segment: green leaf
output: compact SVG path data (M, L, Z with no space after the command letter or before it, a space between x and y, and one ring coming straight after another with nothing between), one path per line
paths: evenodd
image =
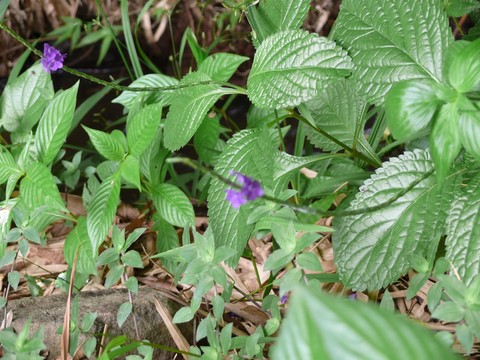
M440 100L437 98L431 82L427 81L410 80L397 83L393 86L387 94L385 100L385 109L388 126L393 136L397 139L407 139L412 137L420 131L428 126L434 115L438 106L440 105Z
M104 181L97 190L89 206L87 218L87 228L88 234L92 243L92 248L95 254L98 248L105 239L113 222L116 211L120 193L120 177L118 173L115 173Z
M223 88L215 84L197 84L201 82L207 82L212 79L203 73L190 73L183 78L180 84L183 85L191 84L191 86L178 89L171 95L172 103L166 121L164 131L164 143L166 148L173 151L179 149L189 141L203 121L207 112L217 101L222 95L238 93L236 90Z
M444 4L445 10L448 16L453 17L460 17L473 11L480 8L480 4L478 0L443 0Z
M333 233L333 244L337 269L343 284L358 290L371 289L380 289L400 277L411 267L409 257L414 254L430 257L435 252L440 237L443 233L443 225L446 218L446 210L454 194L449 185L458 179L454 172L441 190L432 174L393 203L379 210L341 217L336 217L334 226L337 231ZM369 179L364 183L356 197L351 203L348 210L360 210L383 203L391 199L415 181L419 180L432 170L433 164L427 151L417 150L413 152L408 152L387 162Z
M190 226L194 223L194 218L195 216L192 204L186 195L177 187L173 185L164 183L153 186L151 189L153 201L155 206L162 218L171 224L180 227Z
M129 266L136 268L143 268L143 263L140 255L137 251L133 250L131 250L127 252L121 257L122 264Z
M364 99L354 87L351 80L343 80L329 83L324 90L317 96L306 104L306 106L313 118L317 127L323 130L338 140L355 149L374 158L376 155L364 135L364 127L366 119L363 118L363 114L366 104ZM315 146L326 151L339 151L341 147L329 139L320 134L309 126L302 124L309 139Z
M321 263L320 262L318 256L311 252L307 252L301 254L297 256L297 262L298 266L306 270L315 271L323 271L323 268Z
M86 333L86 332L90 331L90 330L94 324L94 323L97 318L98 314L95 312L88 312L83 316L80 328L82 332Z
M480 113L476 111L468 111L460 113L459 126L460 139L467 152L469 152L473 156L480 162L480 143L478 140L480 137Z
M22 131L27 132L36 124L49 100L53 98L54 94L53 85L50 77L44 70L41 64L37 63L31 67L11 83L6 86L1 98L0 111L1 116L0 121L0 125L10 132Z
M38 155L40 161L47 165L53 162L59 151L63 145L67 137L73 119L79 82L77 80L76 84L53 99L48 105L41 118L37 128L35 139L35 143Z
M344 77L350 74L352 63L347 53L333 42L315 34L300 30L288 30L273 35L265 40L259 47L255 55L254 61L248 79L248 95L253 104L259 107L276 109L296 106L311 99L320 92L323 81Z
M52 174L46 166L40 163L32 163L27 167L25 176L20 183L20 193L23 200L30 208L34 209L39 208L45 205L54 209L67 212Z
M128 183L133 185L141 191L140 170L139 160L134 156L128 155L122 163L121 166L121 174L123 179Z
M126 91L123 91L121 95L112 100L113 103L119 103L128 109L132 108L136 103L155 104L161 102L165 97L166 91ZM178 85L178 80L169 76L161 74L148 74L139 78L130 84L129 87L141 88L144 87L166 87Z
M129 302L125 302L120 305L120 306L117 313L117 323L119 327L123 327L122 326L127 319L131 313L133 309L133 305Z
M127 281L125 283L125 287L129 290L135 294L138 294L139 286L138 281L136 277L132 276L133 277L129 277Z
M411 321L370 305L330 296L313 287L297 289L293 296L284 321L280 330L279 338L271 350L270 357L277 360L289 359L319 359L326 360L349 359L387 359L391 360L414 359L439 359L448 360L457 358L450 349L434 337L432 333ZM321 316L312 316L312 314L321 314Z
M466 353L470 354L472 350L474 342L474 335L470 330L465 324L460 324L462 325L457 325L455 330L455 334L457 338L463 347Z
M125 269L123 265L117 265L111 268L110 269L108 274L106 277L104 285L107 289L109 288L119 281L125 271Z
M393 84L400 81L415 79L432 79L439 82L443 81L442 68L444 55L453 38L447 17L442 8L440 1L434 0L407 1L401 0L344 0L335 25L334 37L341 45L347 49L354 62L356 70L353 74L353 79L359 82L360 89L367 95L368 102L382 103L384 96Z
M248 60L250 58L234 54L226 53L217 53L207 57L203 61L198 68L198 73L203 73L207 75L213 80L221 82L227 82L241 64Z
M162 183L166 172L165 159L172 153L161 145L162 141L162 131L160 127L156 132L155 136L150 145L143 153L140 157L140 166L142 175L151 183L154 184Z
M156 104L147 106L138 111L133 118L128 120L127 127L127 138L129 155L139 156L144 152L154 139L160 123L162 108Z
M21 172L18 166L10 152L2 147L0 147L0 184L7 182L10 177L15 175L20 176Z
M447 175L451 166L451 165L458 155L461 149L461 142L459 128L459 114L455 104L445 104L440 109L437 116L435 117L432 132L430 136L430 148L436 171L438 181L441 184Z
M77 225L68 235L65 241L64 250L65 259L68 265L72 267L77 252L78 250L76 269L77 273L88 275L97 273L96 266L97 251L92 248L92 244L88 235L86 222L86 218L82 216L77 219Z
M86 218L82 216L77 219L77 224L69 234L65 240L64 250L65 260L71 268L75 259L75 254L77 257L77 263L75 271L81 274L89 275L97 273L97 268L95 265L97 254L96 249L92 249L92 243L88 235Z
M480 211L480 177L478 176L466 186L462 188L456 193L450 209L447 225L446 253L446 257L452 264L465 284L469 284L480 272L480 264L478 260L480 256L480 221L479 217Z
M456 52L453 54L446 54L452 59L446 64L445 71L445 76L450 85L451 85L459 92L464 93L473 89L480 81L480 39L467 44L462 44L462 52L457 52L457 47L452 45L451 49Z
M253 29L252 35L254 43L256 47L267 37L280 31L292 29L299 29L302 25L310 8L310 1L306 0L293 1L287 0L278 0L274 1L260 1L259 6L250 6L247 10L247 17Z
M17 271L10 271L8 274L8 282L12 288L16 291L20 280L20 273Z
M199 156L202 161L208 164L214 163L220 152L217 148L217 145L219 141L220 133L220 123L218 115L212 118L207 116L202 123L196 132L194 136L194 145L195 149Z
M87 133L95 148L101 155L110 160L115 161L122 161L125 156L125 150L123 145L121 141L119 141L118 135L110 134L97 130L88 128L88 127L81 125Z
M264 187L272 186L273 177L274 155L276 151L275 144L269 137L268 130L243 130L235 134L228 142L224 150L218 159L215 170L220 176L231 178L230 171L233 170L255 179ZM225 191L231 187L214 177L211 183L208 196L209 217L214 235L216 247L225 246L235 250L236 254L226 262L232 266L236 265L253 230L254 225L247 225L247 221L250 214L255 207L251 202L244 205L238 209L234 209L226 199Z
M464 315L464 308L458 304L454 302L448 301L450 302L445 302L436 307L432 313L432 317L438 319L442 321L451 322L457 322L463 319Z
M189 307L184 307L180 309L179 309L174 316L173 321L173 323L177 324L178 323L183 323L188 322L192 320L195 314L195 312Z

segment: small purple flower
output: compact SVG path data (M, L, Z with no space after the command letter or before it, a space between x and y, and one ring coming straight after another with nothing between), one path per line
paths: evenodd
M264 195L264 192L259 182L238 172L231 171L230 174L237 176L237 180L242 186L241 190L236 190L230 189L226 190L227 196L227 200L231 203L233 208L237 209L248 201L252 201Z
M288 302L289 296L288 294L284 294L280 299L280 303L282 304L286 304L287 300Z
M63 63L65 58L66 58L66 54L61 54L59 50L58 50L46 43L45 42L44 47L43 57L41 59L41 63L44 69L48 73L52 72L50 71L55 71L63 67Z

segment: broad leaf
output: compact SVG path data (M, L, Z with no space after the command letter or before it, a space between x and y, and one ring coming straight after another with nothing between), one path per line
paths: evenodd
M127 128L127 136L128 150L130 155L139 156L145 151L155 137L158 128L160 124L161 114L162 109L159 105L156 104L145 107L136 113L134 117L128 121Z
M198 154L200 159L207 164L213 164L220 152L217 148L217 145L219 141L220 133L220 124L219 117L217 116L212 118L207 117L199 128L195 134L194 139L194 145L195 149Z
M333 243L337 268L342 282L347 286L358 290L371 289L379 289L391 283L411 268L409 257L413 254L424 256L430 259L435 252L439 239L442 234L448 205L453 196L451 187L458 177L456 172L449 176L443 187L439 187L433 174L429 176L393 203L378 210L336 218L334 226L337 231L333 233ZM385 203L414 182L419 180L432 170L433 164L427 151L418 150L414 152L408 152L387 162L361 187L359 192L347 210L359 210Z
M247 10L247 17L253 30L252 34L253 42L256 47L269 36L284 30L295 29L299 29L302 25L306 17L310 7L310 0L299 0L295 1L287 0L276 0L274 1L260 1L259 6L250 6Z
M364 135L364 127L366 119L363 118L363 114L366 104L364 98L360 96L350 80L341 80L330 83L324 91L306 104L307 108L311 113L317 127L323 130L340 141L353 148L357 149L361 152L375 159L376 155L370 146ZM317 147L326 151L339 151L341 147L327 138L320 134L309 126L303 125L308 138Z
M68 235L65 241L64 248L65 259L68 265L72 267L77 251L78 251L76 267L76 271L81 274L89 275L90 274L96 274L96 252L92 248L92 244L89 238L87 229L86 218L81 216L77 221L77 225L75 227Z
M129 154L122 163L121 166L121 174L123 179L128 183L135 186L139 190L141 191L140 171L139 162L138 158Z
M228 142L224 150L217 160L215 170L219 175L231 179L230 171L234 170L257 180L264 188L272 185L273 177L274 155L276 150L275 143L270 140L268 130L243 130L234 135ZM231 187L216 178L213 178L209 189L208 200L210 225L213 230L216 247L225 246L235 250L235 256L226 261L230 265L235 267L253 230L253 225L247 225L247 220L255 205L248 203L235 210L226 199L225 191Z
M300 30L288 30L273 35L266 39L258 48L248 80L248 95L254 105L265 108L276 108L293 107L311 99L320 91L322 82L331 79L344 77L350 74L352 67L351 60L347 53L333 42L315 34Z
M444 4L445 10L448 16L453 17L460 17L473 11L480 8L480 2L477 0L443 0Z
M319 359L326 360L349 359L387 359L391 360L416 359L439 359L450 360L459 359L450 349L430 332L413 321L398 316L371 305L327 295L317 288L311 286L307 288L299 288L295 291L284 321L281 328L279 337L271 352L271 358L278 360L303 359Z
M191 138L201 124L207 112L217 101L222 95L238 93L236 90L223 88L215 84L207 84L211 78L204 74L200 73L190 73L182 79L181 84L184 85L191 84L191 86L178 89L171 96L171 104L169 113L168 113L164 130L164 141L165 147L173 151L178 149L185 145ZM203 82L207 82L206 84L198 84Z
M18 167L10 152L2 147L0 147L0 184L7 182L9 178L13 175L19 176L21 174L21 170Z
M455 104L446 104L441 107L434 121L433 128L430 138L430 148L435 167L438 180L441 184L448 173L451 165L461 150L461 142L459 128L459 115Z
M95 148L101 155L110 160L115 161L122 161L125 156L125 150L121 140L119 141L118 137L114 135L115 130L110 134L97 130L88 128L88 127L81 125L87 133Z
M448 46L453 40L447 17L442 8L441 1L431 0L406 1L401 0L344 0L335 27L335 39L348 50L356 67L353 78L359 82L362 92L368 96L367 100L376 103L382 103L385 95L393 84L400 81L414 79L431 79L441 82L443 78L442 72L443 58Z
M30 208L34 209L39 208L45 205L51 208L62 211L67 211L64 205L52 174L46 166L40 163L33 163L27 167L25 176L20 183L20 194L22 199Z
M40 117L48 101L52 99L54 95L53 85L50 77L44 70L41 64L38 63L27 70L12 83L6 86L1 98L1 114L0 125L10 132L21 131L28 132L36 123Z
M152 187L151 190L154 204L160 215L170 224L181 227L189 226L194 224L194 218L195 216L192 204L186 195L176 186L164 183L162 184L158 184Z
M461 112L460 115L459 126L460 138L462 143L466 150L480 162L480 141L479 143L480 135L480 113L477 111Z
M166 149L161 146L162 138L162 132L160 127L156 132L156 134L150 146L144 151L140 157L140 167L142 175L146 177L146 178L150 183L155 184L162 183L164 179L164 175L166 172L165 160L171 153Z
M165 98L166 91L128 91L126 90L119 96L112 100L113 103L121 103L125 108L129 109L133 107L135 103L153 104L158 103ZM146 87L170 87L178 84L178 80L169 76L161 74L149 74L139 78L130 84L129 87L141 88ZM171 92L172 90L167 91Z
M36 132L35 143L38 155L40 161L47 165L53 161L64 143L67 137L73 118L79 82L77 82L74 86L60 94L49 103L41 118Z
M92 249L95 257L98 248L105 239L113 222L119 199L121 178L119 173L115 173L104 181L97 190L89 206L87 218L87 228L88 234L92 243Z
M440 104L440 100L436 96L430 81L424 81L412 80L398 83L392 87L386 96L385 103L385 108L388 126L393 136L397 139L407 139L413 136L420 131L428 126Z
M461 48L462 46L461 52L457 52L458 47L454 46L448 51L456 51L452 54L447 54L451 59L445 67L445 76L450 84L457 90L462 93L472 90L480 81L480 39L479 39L471 43L465 44L462 41Z
M235 72L240 65L249 59L248 57L227 53L217 53L207 57L200 65L198 69L198 73L203 73L207 75L212 79L216 81L224 82L228 81Z
M480 177L477 177L466 186L460 189L455 195L449 214L447 225L447 235L446 244L447 250L446 257L452 264L465 284L469 284L480 271L480 264L478 260L480 257L480 223L479 219L480 209Z

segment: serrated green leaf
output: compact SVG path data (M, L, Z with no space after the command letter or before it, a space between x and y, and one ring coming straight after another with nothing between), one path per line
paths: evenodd
M139 156L145 151L155 137L160 123L162 108L156 104L143 107L133 118L128 121L127 126L127 134L128 150L130 155Z
M134 185L137 189L141 191L140 172L139 160L134 156L128 155L122 163L121 166L121 170L122 178L128 183Z
M207 116L202 123L196 132L194 136L194 145L195 149L199 156L201 160L207 164L212 164L218 156L220 151L216 150L220 135L220 124L218 116L211 118Z
M250 6L247 10L247 17L253 29L252 35L253 41L256 47L267 37L281 31L291 29L299 29L302 25L306 17L310 7L310 0L304 0L293 1L287 0L277 0L275 1L260 1L259 6Z
M458 91L464 93L473 89L480 81L480 39L479 39L467 44L463 43L461 52L457 52L457 47L451 47L455 54L447 54L451 59L445 67L445 76L450 85Z
M121 95L112 100L113 103L119 103L128 109L132 108L136 103L155 104L161 102L165 97L166 91L123 91ZM129 87L168 87L178 85L178 80L169 76L161 74L148 74L139 78L130 84Z
M441 2L436 0L421 0L415 1L393 0L366 0L362 1L352 0L344 0L335 25L334 37L341 45L347 49L354 62L356 70L353 74L353 79L359 82L362 92L367 95L367 100L374 103L382 103L385 95L394 83L405 80L418 79L432 79L439 82L443 81L442 68L444 55L453 38L447 17L442 8Z
M20 183L20 194L22 199L30 208L34 209L39 208L45 205L54 209L67 212L52 174L46 166L40 163L33 163L27 167L25 176Z
M192 204L186 195L177 187L173 185L164 183L165 184L158 184L151 187L152 196L154 204L160 215L168 222L173 225L181 227L189 226L194 224L194 218L195 216Z
M459 126L460 139L467 152L474 156L480 162L480 143L478 140L480 137L480 112L469 111L460 113Z
M253 104L259 107L276 109L296 106L313 98L321 89L322 81L344 77L350 74L352 67L351 60L347 53L333 42L315 34L300 30L287 30L268 37L259 47L255 55L254 61L248 79L248 95Z
M444 0L444 4L445 10L448 16L453 17L460 17L473 11L480 8L480 2L477 0Z
M480 264L478 260L480 256L480 221L479 217L480 211L480 178L478 176L465 187L459 190L456 194L451 206L447 223L446 257L452 264L465 284L469 284L480 272Z
M334 226L337 231L333 233L333 245L337 270L343 283L347 286L358 290L371 289L380 289L403 275L410 268L409 255L415 254L426 256L428 260L435 252L439 239L442 234L448 205L453 196L452 185L459 178L456 171L450 175L441 190L434 176L430 175L392 204L376 211L336 218ZM359 210L380 204L392 198L415 181L420 179L432 170L433 164L428 153L422 150L408 152L387 162L369 179L364 183L356 197L349 206L348 210Z
M455 104L451 104L450 103L442 106L434 120L433 127L430 137L430 150L434 161L437 178L440 184L441 184L447 175L452 164L458 155L461 149L461 143L459 127L459 114Z
M250 58L234 54L226 53L217 53L212 55L211 55L204 59L198 68L198 73L203 73L207 75L213 80L221 82L227 82L241 64L248 60Z
M42 116L39 122L35 136L35 143L39 160L48 166L54 160L66 139L73 119L79 82L78 80L76 84L56 97L49 103Z
M19 176L21 175L21 171L9 151L2 147L0 147L0 184L7 182L10 177L15 175Z
M115 161L122 161L125 156L125 150L123 144L116 137L116 135L106 133L98 130L92 129L82 125L82 126L87 133L95 148L101 155L110 160Z
M127 319L131 313L133 309L133 305L129 302L126 302L121 304L118 310L117 315L117 323L119 327L123 327L122 326Z
M366 103L363 97L358 94L358 90L355 89L351 80L340 80L328 84L324 90L317 96L306 104L306 106L313 118L316 126L343 143L363 153L375 158L376 156L373 150L364 135L364 127L366 119L363 118L363 113ZM320 134L310 127L302 124L309 139L316 147L328 151L338 151L342 147Z
M40 117L48 101L52 99L54 95L53 85L50 77L44 70L40 63L36 63L11 83L6 86L2 95L0 107L1 111L0 125L10 132L23 131L28 132L36 123Z
M120 177L118 173L111 176L101 183L92 200L89 206L87 218L87 228L88 234L92 243L92 250L96 253L98 248L105 239L112 224L116 211L120 193Z
M78 218L76 226L68 235L65 241L64 248L64 254L67 264L72 267L77 251L78 251L76 267L76 271L81 274L89 275L92 274L96 274L96 260L97 256L96 249L92 250L92 244L88 235L86 222L86 218L82 216Z
M170 110L167 116L164 131L164 146L170 150L174 151L182 147L189 141L203 121L207 112L217 101L222 95L238 93L238 91L231 89L223 88L215 84L203 84L199 85L200 82L207 82L212 79L204 74L196 72L186 75L182 80L180 84L192 84L190 86L176 90L171 96L171 102Z
M370 305L330 296L324 293L317 288L298 288L292 297L285 321L283 322L278 340L270 352L271 358L278 360L289 359L319 359L326 360L349 359L387 359L391 360L414 359L438 359L449 360L458 359L450 349L434 337L432 333L411 321ZM323 316L312 316L312 314L320 314Z
M397 83L390 89L385 98L385 110L388 126L393 136L397 139L407 139L415 135L420 131L428 126L441 102L437 97L430 81L425 81L411 80Z
M272 185L275 148L275 144L270 140L268 130L243 130L234 135L228 142L224 150L217 160L215 171L223 177L231 178L230 171L234 170L259 181L262 186L267 187ZM225 191L231 187L214 177L209 188L208 200L210 225L214 234L216 247L225 246L235 250L236 254L226 262L232 266L236 265L253 230L254 225L247 225L247 220L255 205L248 203L235 210L226 199Z

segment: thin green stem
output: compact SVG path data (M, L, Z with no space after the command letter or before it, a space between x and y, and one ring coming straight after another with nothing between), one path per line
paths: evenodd
M247 93L245 89L239 86L234 85L227 82L209 81L202 81L197 83L187 84L182 84L160 87L135 87L123 86L116 83L103 80L98 78L65 66L63 66L62 70L73 75L104 86L120 91L143 92L153 91L156 92L165 92L201 85L210 85L214 84L228 87L236 91L237 94L247 95ZM0 22L0 28L32 51L36 56L42 57L43 53L34 47L27 41L3 23Z

